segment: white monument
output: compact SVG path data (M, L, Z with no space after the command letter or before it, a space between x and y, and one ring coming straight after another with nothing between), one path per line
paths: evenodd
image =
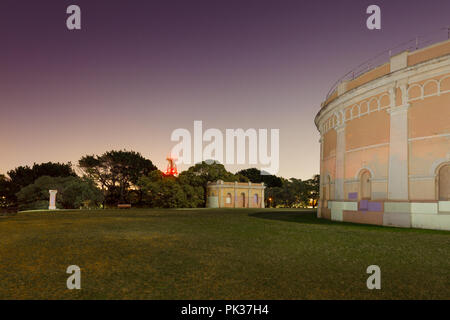
M50 195L49 204L49 210L56 210L56 195L58 191L56 190L49 190Z

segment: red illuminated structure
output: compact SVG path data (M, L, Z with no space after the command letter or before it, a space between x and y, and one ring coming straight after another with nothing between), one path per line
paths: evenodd
M178 176L178 173L177 168L175 163L176 159L174 157L170 156L169 155L166 159L168 162L167 168L165 173L163 174L166 176Z

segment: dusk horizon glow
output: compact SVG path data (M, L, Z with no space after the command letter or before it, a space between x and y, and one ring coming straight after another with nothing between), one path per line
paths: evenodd
M101 154L109 150L133 150L150 159L161 170L165 171L167 154L176 143L170 140L171 133L178 128L193 130L194 120L203 121L204 128L231 129L280 129L280 169L277 175L287 178L309 179L319 173L320 137L313 120L333 83L354 67L382 51L419 36L433 33L449 24L450 2L446 1L344 1L169 1L165 2L139 1L127 2L75 1L82 8L83 26L81 31L68 31L65 25L67 7L72 1L27 2L6 0L0 4L0 38L2 42L0 53L0 137L0 175L19 166L45 162L71 162L76 165L81 157L88 154ZM382 31L371 31L366 28L366 8L371 4L378 4L382 11ZM255 165L226 166L232 172ZM179 171L186 170L189 166L181 165Z

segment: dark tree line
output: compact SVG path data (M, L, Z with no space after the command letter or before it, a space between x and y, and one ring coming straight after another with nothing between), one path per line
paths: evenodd
M44 176L55 177L75 177L77 176L75 172L72 168L72 164L70 162L66 164L47 162L49 163L35 164L31 167L27 166L20 166L7 172L8 177L0 174L0 198L3 207L17 207L18 205L17 193L23 188L34 183L39 178Z
M21 209L44 209L48 204L48 189L58 189L57 204L62 208L83 208L115 207L119 204L131 204L136 207L204 207L206 203L206 189L208 181L245 182L264 183L267 187L265 193L266 206L275 207L298 207L311 205L311 199L318 199L319 191L319 175L310 180L286 179L272 175L262 174L260 170L253 168L242 170L234 174L226 170L222 164L214 162L204 162L196 164L176 177L167 177L153 165L152 161L133 151L119 150L112 150L99 155L85 155L78 162L78 167L82 173L82 177L77 176L71 164L51 163L35 164L31 167L22 166L8 172L6 176L0 174L0 207L6 208L17 207Z
M271 207L310 207L308 206L316 207L319 198L320 182L320 176L316 174L313 178L305 181L298 179L292 178L288 180L281 177L282 182L282 186L271 187L267 188L265 196L267 205Z
M316 175L311 179L307 180L295 179L296 178L287 179L273 175L264 174L259 170L255 168L248 169L242 170L237 173L246 177L251 181L257 183L263 182L266 186L265 193L265 197L266 207L307 207L311 206L315 207L319 196L320 176Z

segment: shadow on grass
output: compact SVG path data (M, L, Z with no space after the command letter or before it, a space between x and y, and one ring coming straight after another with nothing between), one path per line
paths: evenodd
M298 223L306 225L330 225L370 230L374 230L396 232L406 232L423 233L442 234L449 235L450 232L442 230L415 229L411 228L401 228L382 226L363 224L359 224L344 222L333 221L316 217L317 211L288 211L278 210L276 211L263 211L250 214L248 216L263 219L281 221L285 222Z
M287 222L291 222L304 224L308 224L321 225L319 224L328 225L335 224L335 222L329 220L321 219L317 218L316 211L285 211L281 210L279 211L266 211L249 214L250 217L260 218L262 219L282 221Z

